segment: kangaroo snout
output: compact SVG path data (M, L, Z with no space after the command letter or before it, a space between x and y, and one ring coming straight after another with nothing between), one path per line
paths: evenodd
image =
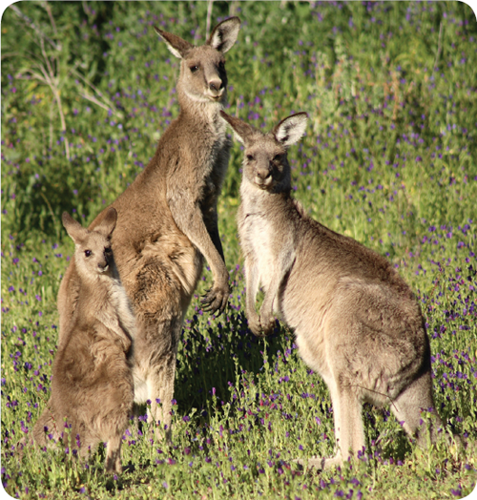
M257 169L255 173L255 181L258 186L264 188L268 187L272 181L272 170L268 168L265 168L261 169Z
M98 261L97 265L99 273L102 273L107 272L110 267L111 261L113 260L112 258L112 254L105 250L103 253L102 258Z
M214 79L214 80L209 81L209 90L217 92L218 91L222 89L222 80L218 79Z
M105 261L98 264L99 271L102 273L107 271L109 267L109 263L106 261Z
M220 78L215 78L208 81L208 92L210 97L219 99L223 94L225 89L223 82Z

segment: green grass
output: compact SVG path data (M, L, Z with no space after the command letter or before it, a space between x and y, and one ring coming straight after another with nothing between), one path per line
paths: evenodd
M241 150L235 143L219 207L220 229L234 288L227 314L217 319L201 312L198 296L212 281L207 269L187 314L177 361L172 448L150 440L145 421L138 432L132 424L123 441L123 463L128 468L118 479L103 475L104 450L99 450L87 467L64 453L26 448L20 460L16 445L32 429L49 396L52 361L58 345L56 294L74 247L59 222L62 211L76 211L85 224L124 190L151 158L158 138L178 111L174 88L179 65L151 29L154 24L198 43L204 42L207 2L89 2L17 3L6 10L2 22L2 481L7 492L17 498L175 498L321 498L426 499L463 498L473 490L477 476L477 330L476 326L477 122L477 22L469 7L461 3L371 3L213 2L212 23L236 13L243 20L238 43L227 55L230 112L267 130L293 111L307 111L311 121L302 144L289 150L296 196L313 216L332 229L351 236L389 258L415 290L424 313L431 342L436 405L452 430L466 437L466 451L439 443L430 452L422 452L407 438L388 410L366 406L363 413L368 447L366 458L329 472L304 474L292 463L293 458L333 454L333 414L326 385L298 358L292 333L283 327L268 340L254 338L244 316L244 279L235 219L239 198Z

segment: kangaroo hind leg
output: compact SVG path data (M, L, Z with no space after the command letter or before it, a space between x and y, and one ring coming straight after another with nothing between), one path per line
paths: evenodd
M333 409L336 446L336 452L335 456L328 458L313 457L308 460L308 466L320 469L328 469L340 465L347 460L351 456L357 456L362 451L365 446L365 440L362 416L362 404L356 392L347 384L338 384L333 381L327 381L330 390ZM304 463L305 461L299 459L298 463Z
M107 451L105 463L105 472L110 474L114 473L119 474L122 472L121 455L121 450L122 438L121 434L116 434L110 438L107 444Z
M150 360L151 365L147 382L149 397L151 401L151 415L157 441L164 441L171 443L172 439L171 424L172 401L174 393L174 384L178 343L182 326L182 316L158 325L159 330L164 342L162 348L155 353Z
M362 404L354 389L347 383L338 383L336 391L332 398L334 413L335 434L337 442L337 452L336 456L330 459L325 459L324 466L326 468L347 461L350 456L356 456L362 451L365 446L365 440L362 416Z

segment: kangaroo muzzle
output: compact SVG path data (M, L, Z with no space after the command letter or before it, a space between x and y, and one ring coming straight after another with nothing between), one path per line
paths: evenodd
M207 91L208 95L214 99L218 99L221 98L225 90L224 81L216 75L213 77L207 80Z
M270 169L261 169L256 171L255 176L255 182L259 187L264 188L268 187L272 181L272 173Z

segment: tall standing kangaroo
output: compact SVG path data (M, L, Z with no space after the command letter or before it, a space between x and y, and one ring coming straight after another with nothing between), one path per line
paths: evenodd
M218 114L226 102L227 80L224 55L235 43L240 26L240 18L232 17L217 25L204 45L196 47L179 37L156 28L157 32L173 55L181 59L180 75L176 86L181 113L169 126L160 139L154 156L146 167L112 205L117 210L118 219L112 242L116 262L125 288L133 304L137 320L137 334L135 344L135 401L140 403L150 399L152 416L155 423L157 437L170 439L171 407L178 343L184 316L201 273L204 256L210 266L214 282L202 302L209 311L222 313L227 303L230 290L218 228L216 205L229 160L230 143L226 135L226 124ZM60 333L63 324L73 312L74 305L64 300L77 286L78 275L75 262L71 262L59 291ZM106 212L102 211L91 225L91 230L100 224Z
M63 434L65 417L71 429L71 442L64 435L65 443L71 448L76 448L76 436L80 435L80 455L85 456L100 442L107 441L106 472L122 472L120 455L122 436L133 408L134 388L131 362L132 342L134 337L135 319L125 291L121 284L111 249L111 235L116 223L117 216L115 208L108 208L101 223L92 231L87 230L65 212L63 216L63 223L69 235L75 242L75 263L77 274L77 295L69 298L76 301L76 306L68 324L63 323L64 332L53 365L52 393L49 402L34 427L33 435L36 442L44 446L48 444L45 434L51 434L57 441Z
M337 234L306 215L302 207L291 196L291 172L287 157L287 148L300 140L305 131L307 115L300 112L285 119L266 135L238 119L221 112L245 147L242 185L240 189L242 202L238 212L239 236L245 259L246 285L246 312L251 330L255 335L262 336L270 333L274 325L273 310L279 312L284 321L295 331L297 346L302 359L324 379L330 391L333 406L337 452L333 458L313 458L308 461L309 467L326 468L340 463L362 450L365 444L362 416L362 404L367 401L380 406L390 402L392 411L408 433L417 436L419 444L426 445L427 435L419 427L421 408L427 409L434 406L431 379L430 347L419 305L409 287L386 259L350 238ZM259 315L255 309L255 300L260 284L264 288L265 296ZM429 429L432 439L442 422L435 413Z

